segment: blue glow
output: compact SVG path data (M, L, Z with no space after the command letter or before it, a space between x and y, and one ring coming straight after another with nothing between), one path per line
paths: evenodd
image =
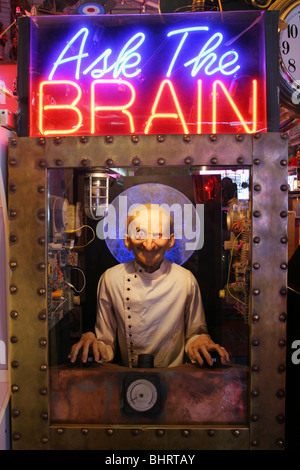
M63 63L69 62L77 59L76 72L75 76L77 80L79 79L79 75L81 62L82 57L87 57L89 53L83 53L83 51L87 37L89 33L88 29L86 28L82 28L73 37L68 43L63 50L54 64L54 66L49 76L49 80L52 80L54 74L58 66ZM78 55L63 59L64 56L71 46L81 34L84 34L80 47Z
M205 42L197 56L185 62L184 61L185 55L183 51L184 45L187 47L187 39L191 34L193 40L192 45L194 49L199 40L195 40L193 35L198 33L205 34L209 31L209 26L195 26L169 31L166 37L171 37L176 35L180 35L180 41L173 55L171 53L169 65L167 59L167 71L166 76L170 78L175 65L181 64L181 59L185 68L192 66L191 73L191 77L195 77L202 69L205 74L209 76L216 74L219 72L224 75L231 75L237 72L240 67L237 63L239 56L237 52L233 50L228 51L222 54L218 54L218 49L224 39L222 33L218 32L210 36ZM143 58L138 50L145 41L146 37L144 33L138 32L129 39L122 48L117 57L116 61L109 64L113 51L112 49L108 48L103 52L88 66L82 72L83 75L90 73L92 78L97 79L102 77L110 73L116 79L122 76L128 78L136 77L141 73L142 69L140 66ZM89 32L88 28L81 28L70 40L59 55L49 75L49 80L53 79L55 73L60 65L73 61L77 61L76 68L75 77L78 81L80 77L82 59L89 57L89 53L84 53L84 49ZM78 54L72 55L68 55L69 50L74 43L81 36L82 36ZM94 68L100 63L102 64L102 68Z
M118 226L116 228L116 233L120 232L118 237L112 238L106 238L105 240L108 248L114 257L121 263L133 260L134 256L132 252L128 251L124 243L123 231L125 230L128 210L132 205L136 205L150 203L163 205L164 204L168 205L170 208L175 205L180 206L183 214L185 205L192 206L193 224L193 230L195 230L194 222L198 216L195 207L191 202L184 194L172 187L166 185L155 183L145 183L130 187L114 199L111 204L114 208L116 213ZM179 218L178 221L173 215L175 233L182 233L181 237L176 239L173 248L165 254L165 258L170 261L181 265L188 260L194 251L185 249L188 241L184 228L184 220ZM125 195L127 198L127 207L124 207L123 203Z

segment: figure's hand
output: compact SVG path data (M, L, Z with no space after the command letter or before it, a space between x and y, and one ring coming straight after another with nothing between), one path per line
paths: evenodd
M108 355L106 345L101 341L96 338L94 333L88 332L82 335L78 343L74 344L71 349L71 351L68 357L69 357L71 363L75 362L78 354L82 348L82 362L87 362L88 354L91 346L93 353L94 357L94 361L97 362L102 358L104 360L108 360Z
M213 342L209 335L205 334L202 334L191 343L188 349L188 354L192 361L198 362L200 365L204 365L203 357L202 359L201 354L204 356L208 364L211 366L214 365L209 351L217 351L220 357L222 364L229 362L229 355L225 348Z

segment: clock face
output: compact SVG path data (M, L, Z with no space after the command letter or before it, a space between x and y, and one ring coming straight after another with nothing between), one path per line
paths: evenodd
M286 11L281 17L288 25L286 29L280 32L280 54L283 68L285 71L291 82L296 82L295 85L298 83L300 86L300 14L300 2L295 2L294 6Z

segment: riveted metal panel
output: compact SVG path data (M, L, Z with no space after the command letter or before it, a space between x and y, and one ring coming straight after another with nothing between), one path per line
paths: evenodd
M12 449L133 449L137 448L156 449L284 449L285 357L287 236L287 141L284 136L275 133L260 135L140 136L136 137L124 136L81 138L73 137L37 139L24 137L12 139L9 144L9 163L8 202L10 218L9 236L10 280L10 322L12 397ZM87 425L53 426L49 422L47 294L46 273L46 182L47 168L74 168L134 166L190 166L252 166L253 182L253 218L252 295L250 353L249 426L241 428L226 426L214 427L208 426L140 426L91 426Z

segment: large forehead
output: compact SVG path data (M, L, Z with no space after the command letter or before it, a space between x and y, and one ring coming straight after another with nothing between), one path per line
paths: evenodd
M140 224L148 226L155 224L170 224L171 218L170 213L163 207L157 204L147 204L143 205L138 205L130 208L130 210L128 214L129 222L132 222L136 224Z

